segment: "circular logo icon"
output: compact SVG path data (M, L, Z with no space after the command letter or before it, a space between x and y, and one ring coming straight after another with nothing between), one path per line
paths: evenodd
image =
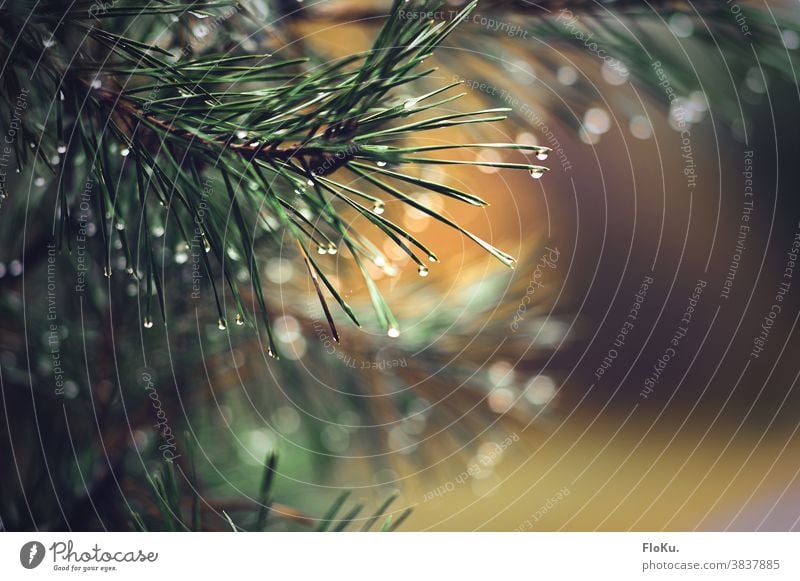
M23 545L20 551L20 561L23 567L27 569L33 569L40 565L45 556L45 548L43 544L37 541L30 541Z

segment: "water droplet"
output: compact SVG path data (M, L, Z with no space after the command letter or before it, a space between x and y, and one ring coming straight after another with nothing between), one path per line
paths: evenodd
M100 79L99 78L95 78L91 83L91 87L94 89L99 89L102 87L102 83Z
M241 314L237 313L235 317L235 322L237 326L241 326L244 325L244 320Z
M439 260L436 256L432 255L429 255L428 258L429 261L433 263L438 263L439 261Z
M335 245L332 244L328 246L327 251L328 254L333 255L337 254L338 250Z
M105 267L104 265L104 276L108 278L110 278L112 274L110 267L106 265Z
M670 17L668 25L670 29L677 37L684 38L689 38L694 33L694 22L689 15L681 13L675 13Z
M418 269L418 272L419 276L424 277L428 276L429 272L429 270L426 266L420 265Z
M325 247L320 245L317 249L318 254L326 254L327 252L327 248Z
M387 335L392 338L396 338L400 336L400 332L397 328L393 327L389 327L387 331Z
M373 259L374 264L380 268L383 268L386 264L386 258L380 255L378 255Z
M378 160L376 163L377 167L385 167L387 166L387 162L382 160Z
M65 100L65 96L63 92L64 91L59 91L59 99L60 101L64 101Z
M578 74L576 69L570 66L561 66L557 71L557 78L558 82L564 85L573 85L578 79Z
M588 132L600 135L609 131L612 124L610 115L606 110L598 107L592 107L586 111L583 120L583 125Z
M38 187L40 187L44 186L46 182L45 178L41 177L36 177L34 180L34 185Z
M314 181L312 179L308 179L307 182L307 186L312 187L314 186Z
M50 159L50 163L53 165L57 165L60 163L61 159L59 155L53 155Z
M405 101L403 107L406 110L410 110L416 107L418 103L418 99L414 98L410 98Z
M148 316L145 316L144 319L143 324L144 328L148 328L148 329L153 327L153 323L152 319Z
M218 329L221 330L226 330L227 326L226 322L224 318L220 317L218 320Z
M629 128L632 135L638 139L643 139L641 140L649 139L652 135L652 127L648 118L642 115L636 115L630 120Z
M50 48L55 45L55 40L51 37L49 38L44 40L42 45L46 48Z
M243 130L240 130L236 132L236 137L240 139L246 139L248 135L247 131Z
M123 157L127 157L130 153L130 149L126 147L120 151L120 155Z
M67 149L66 145L62 144L59 144L57 147L57 151L60 155L61 154L65 153Z
M531 177L535 179L539 179L544 175L544 171L540 168L532 168L531 167L530 172Z
M381 201L379 201L374 203L373 207L373 211L374 213L379 215L384 213L385 209L385 204Z
M781 32L781 34L785 47L791 50L794 50L800 47L800 36L794 30L786 29Z
M211 246L207 238L204 235L203 239L204 247L205 252L208 253L211 251Z
M536 154L536 158L540 161L545 161L548 157L548 152L546 151L540 151Z

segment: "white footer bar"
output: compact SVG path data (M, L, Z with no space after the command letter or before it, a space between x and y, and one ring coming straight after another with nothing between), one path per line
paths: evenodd
M800 533L323 533L0 533L0 579L18 580L51 578L129 580L166 579L179 574L186 581L197 575L199 579L317 579L358 581L426 579L484 580L495 579L609 579L800 580Z

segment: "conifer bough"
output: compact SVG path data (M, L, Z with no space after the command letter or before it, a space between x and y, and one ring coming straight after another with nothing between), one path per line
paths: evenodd
M509 267L515 259L418 201L408 190L425 190L479 207L487 203L479 197L446 184L419 178L419 168L434 164L480 165L525 170L537 179L547 170L533 161L545 159L549 148L514 144L459 143L430 146L401 146L402 141L426 131L505 119L505 107L463 112L444 109L464 93L455 93L456 83L408 97L418 81L434 72L422 63L476 7L473 1L448 22L400 19L399 10L436 11L442 3L395 1L370 51L322 63L309 59L242 53L239 48L200 56L175 44L178 36L156 26L170 16L192 22L213 17L216 10L238 6L232 2L116 2L93 11L89 2L19 3L1 8L4 108L9 108L22 87L36 87L15 151L19 163L50 166L58 198L57 240L64 253L71 249L81 192L64 182L64 168L90 168L94 185L91 201L102 245L99 258L108 277L119 252L124 256L125 272L136 281L145 300L145 327L152 327L151 297L157 297L163 318L168 319L156 249L168 239L191 247L203 241L202 262L218 308L220 328L226 328L229 308L220 285L228 287L237 324L250 320L239 277L233 277L231 262L244 261L255 304L252 309L266 325L271 354L277 355L270 328L270 300L262 290L259 263L288 237L308 271L335 339L338 335L325 297L329 295L357 325L357 316L325 273L323 255L348 252L363 275L380 324L391 337L399 335L399 326L367 271L367 260L382 266L386 260L364 234L345 227L342 211L355 211L406 252L424 276L437 254L384 214L384 199L396 199L463 233ZM437 153L465 148L522 150L536 158L523 163L453 160ZM165 241L158 240L153 230L169 230ZM29 141L37 158L29 159Z

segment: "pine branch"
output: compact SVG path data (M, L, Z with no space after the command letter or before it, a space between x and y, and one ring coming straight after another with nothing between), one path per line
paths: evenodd
M158 200L176 226L185 245L195 244L190 233L196 231L220 267L218 271L203 254L203 262L219 314L219 328L227 327L227 307L215 278L230 290L237 324L249 320L240 287L226 266L231 256L244 257L273 355L278 353L271 334L269 304L262 292L258 265L269 246L285 235L293 239L325 306L324 288L354 321L354 313L305 249L309 243L321 254L335 254L340 246L352 256L362 272L381 324L390 335L398 334L398 324L364 267L364 261L383 262L363 233L343 228L342 207L356 211L401 247L419 265L420 275L429 272L423 258L435 261L435 254L398 225L383 217L383 201L369 190L386 193L461 231L508 266L513 266L514 259L435 212L421 207L391 182L406 183L480 206L485 202L454 188L421 180L408 171L388 171L387 164L411 169L429 164L466 163L462 161L406 155L427 152L424 148L398 148L394 143L425 131L504 119L503 108L422 118L456 98L434 99L450 86L398 102L395 93L433 72L416 68L475 8L474 1L449 22L405 22L398 12L410 6L429 10L438 2L395 3L371 51L316 66L304 59L277 60L269 55L174 56L166 48L85 23L84 4L61 10L64 25L91 38L91 50L80 50L68 67L66 55L45 55L41 68L52 92L58 123L44 119L46 138L36 149L49 164L48 148L62 150L67 162L76 160L78 141L95 174L97 193L93 196L103 244L103 270L110 277L114 239L124 248L127 273L138 281L146 298L145 327L153 327L150 296L156 296L163 317L167 316L162 282L152 250L156 242L147 225L161 220L151 201ZM102 16L153 18L189 10L190 5L113 6ZM61 191L60 231L65 238L72 231L77 195ZM7 47L12 70L23 69L35 59L27 45L18 50ZM486 165L525 170L539 178L547 169L535 163L465 162L471 165ZM227 200L205 190L215 176L222 177L229 195ZM337 171L346 168L360 176L355 186L334 179ZM191 4L191 14L205 13L226 3ZM38 20L44 38L55 17L43 11ZM226 236L231 215L239 236ZM108 157L116 142L123 159ZM529 148L543 160L548 148ZM127 224L142 224L138 231L127 235ZM371 201L372 209L356 202L354 197ZM459 149L469 144L455 144L441 149ZM64 126L63 119L75 119L70 129ZM325 307L334 337L333 318Z
M740 104L725 72L733 78L752 76L753 49L769 78L781 77L791 84L800 63L794 50L800 27L784 6L771 7L754 0L745 0L734 5L713 0L619 0L611 3L594 0L481 0L479 8L450 42L462 50L458 56L477 55L474 45L477 35L483 48L479 53L490 66L497 66L496 54L518 55L527 63L536 63L558 81L557 70L566 64L562 54L540 49L555 45L572 47L576 52L593 55L598 68L604 64L620 79L616 84L629 80L648 91L654 100L666 104L668 99L653 65L658 64L683 102L695 91L705 102L717 105L715 115L725 119L734 127L741 122ZM378 23L382 21L378 7L357 2L320 3L303 10L287 10L286 18L328 19L340 23ZM512 91L514 83L488 79L479 67L470 67L468 58L450 59L447 50L440 57L477 85L486 81ZM576 80L562 88L563 98L573 107L591 107L582 75L576 74ZM543 94L538 105L577 131L582 127L570 110L546 101ZM427 19L447 21L457 12L446 6L437 11L427 12L408 7L405 13L406 20ZM711 54L725 60L704 70ZM590 59L583 73L590 78L593 70ZM673 30L673 17L679 17L676 26L686 28L682 31ZM699 78L714 77L702 87ZM682 50L671 50L681 44Z

